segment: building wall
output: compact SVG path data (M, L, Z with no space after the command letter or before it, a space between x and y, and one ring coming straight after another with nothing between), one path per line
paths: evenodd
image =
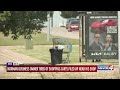
M54 11L53 18L53 27L58 27L67 25L66 24L66 20L68 20L60 16L61 12L59 11ZM45 21L45 26L48 26L49 25L48 20L46 23ZM52 19L50 17L50 24L51 26L51 21Z
M56 27L65 26L66 22L67 19L64 18L60 16L61 12L59 11L55 11L53 15L53 27Z

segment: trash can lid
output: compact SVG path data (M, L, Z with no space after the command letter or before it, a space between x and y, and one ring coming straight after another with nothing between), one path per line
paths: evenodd
M58 49L64 49L64 46L62 45L58 45Z

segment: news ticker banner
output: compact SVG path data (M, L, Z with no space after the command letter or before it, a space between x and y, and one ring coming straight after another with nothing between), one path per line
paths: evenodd
M25 64L17 65L8 65L8 63L6 68L7 72L97 72L99 70L114 70L114 66L112 65L33 65L35 64L31 65L23 65Z

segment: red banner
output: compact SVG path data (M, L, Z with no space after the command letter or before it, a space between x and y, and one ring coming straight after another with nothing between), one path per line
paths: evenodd
M7 66L6 70L7 68L7 72L97 72L97 65L54 65L56 66L48 65L18 65L14 66Z

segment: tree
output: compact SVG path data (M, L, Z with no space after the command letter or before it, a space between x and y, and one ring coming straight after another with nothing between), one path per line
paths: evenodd
M70 18L75 18L79 15L78 11L61 11L61 15L62 17L67 19Z
M19 39L17 38L21 35L23 35L25 39L30 39L32 38L32 34L34 30L41 30L42 27L45 27L43 25L46 20L47 22L47 16L48 12L46 11L1 11L0 14L0 31L3 32L4 35L7 36L10 34L12 34L12 38L15 39Z
M50 14L50 17L54 17L53 16L54 11L49 11L46 13Z

